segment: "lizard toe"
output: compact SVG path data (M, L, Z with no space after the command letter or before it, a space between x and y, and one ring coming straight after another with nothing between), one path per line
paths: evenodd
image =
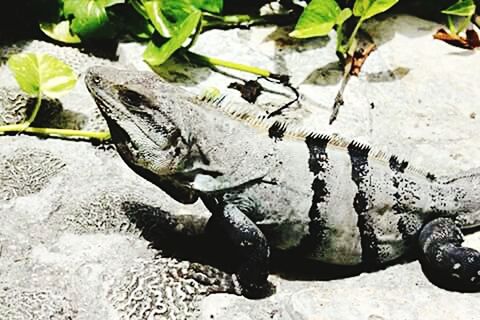
M275 293L275 286L271 283L267 281L263 283L259 284L253 283L248 283L242 284L242 282L239 277L239 281L241 285L242 290L241 288L242 295L250 299L259 299L267 297Z

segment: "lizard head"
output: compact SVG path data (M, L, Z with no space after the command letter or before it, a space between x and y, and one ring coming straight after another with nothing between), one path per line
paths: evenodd
M123 159L129 166L145 171L149 174L162 177L172 175L181 170L184 165L185 158L189 151L187 143L183 137L179 128L172 120L172 116L165 104L171 103L171 101L164 101L155 97L152 83L162 82L155 74L135 72L105 67L91 67L85 75L85 82L88 89L95 100L101 113L106 120L111 134L112 140Z
M158 186L181 203L192 203L202 192L218 190L238 184L237 180L232 184L228 179L233 174L224 174L238 171L238 166L233 166L230 161L218 161L220 151L216 149L232 150L234 145L224 142L224 137L232 135L233 122L219 121L215 114L211 114L199 106L197 97L175 85L162 81L155 73L115 69L110 67L94 67L87 70L85 77L86 86L95 100L101 113L107 122L113 142L122 158L136 173ZM245 171L240 180L248 177ZM235 157L236 153L230 153L229 158ZM213 138L208 138L209 133Z

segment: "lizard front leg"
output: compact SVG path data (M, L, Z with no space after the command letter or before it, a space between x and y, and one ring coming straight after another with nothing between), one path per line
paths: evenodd
M247 297L252 298L258 298L263 297L271 293L272 286L267 281L268 274L269 256L270 252L266 237L256 225L235 204L227 203L217 205L213 212L211 224L212 222L218 230L226 235L237 251L241 258L241 262L238 268L237 274L239 283L242 287L242 294Z
M453 289L468 290L480 290L480 252L474 249L462 246L463 238L462 232L453 219L445 218L438 218L425 225L421 231L419 237L419 242L422 256L421 260L426 268L426 271L432 272L439 278L434 280L438 280L446 284Z

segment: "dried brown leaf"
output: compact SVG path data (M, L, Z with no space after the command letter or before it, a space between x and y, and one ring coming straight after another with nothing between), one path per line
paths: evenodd
M244 84L236 82L230 83L228 87L237 90L241 93L241 97L247 101L251 103L255 103L255 102L264 89L258 82L253 80L249 80L244 83Z
M457 47L465 49L474 49L480 46L480 40L478 35L475 30L469 28L466 32L466 37L454 34L449 33L443 28L439 30L433 35L434 39L440 40Z
M475 30L473 29L468 29L466 32L466 37L468 42L472 48L476 48L480 47L480 40L479 36Z
M349 57L346 59L351 59L352 65L351 64L350 74L356 76L358 76L360 72L363 65L370 54L376 49L376 45L374 43L370 43L365 48L361 48L355 51L353 57Z

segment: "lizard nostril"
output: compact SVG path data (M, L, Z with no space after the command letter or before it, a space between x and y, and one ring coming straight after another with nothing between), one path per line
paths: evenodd
M94 76L93 79L92 79L95 84L99 84L101 82L101 78L98 76Z

